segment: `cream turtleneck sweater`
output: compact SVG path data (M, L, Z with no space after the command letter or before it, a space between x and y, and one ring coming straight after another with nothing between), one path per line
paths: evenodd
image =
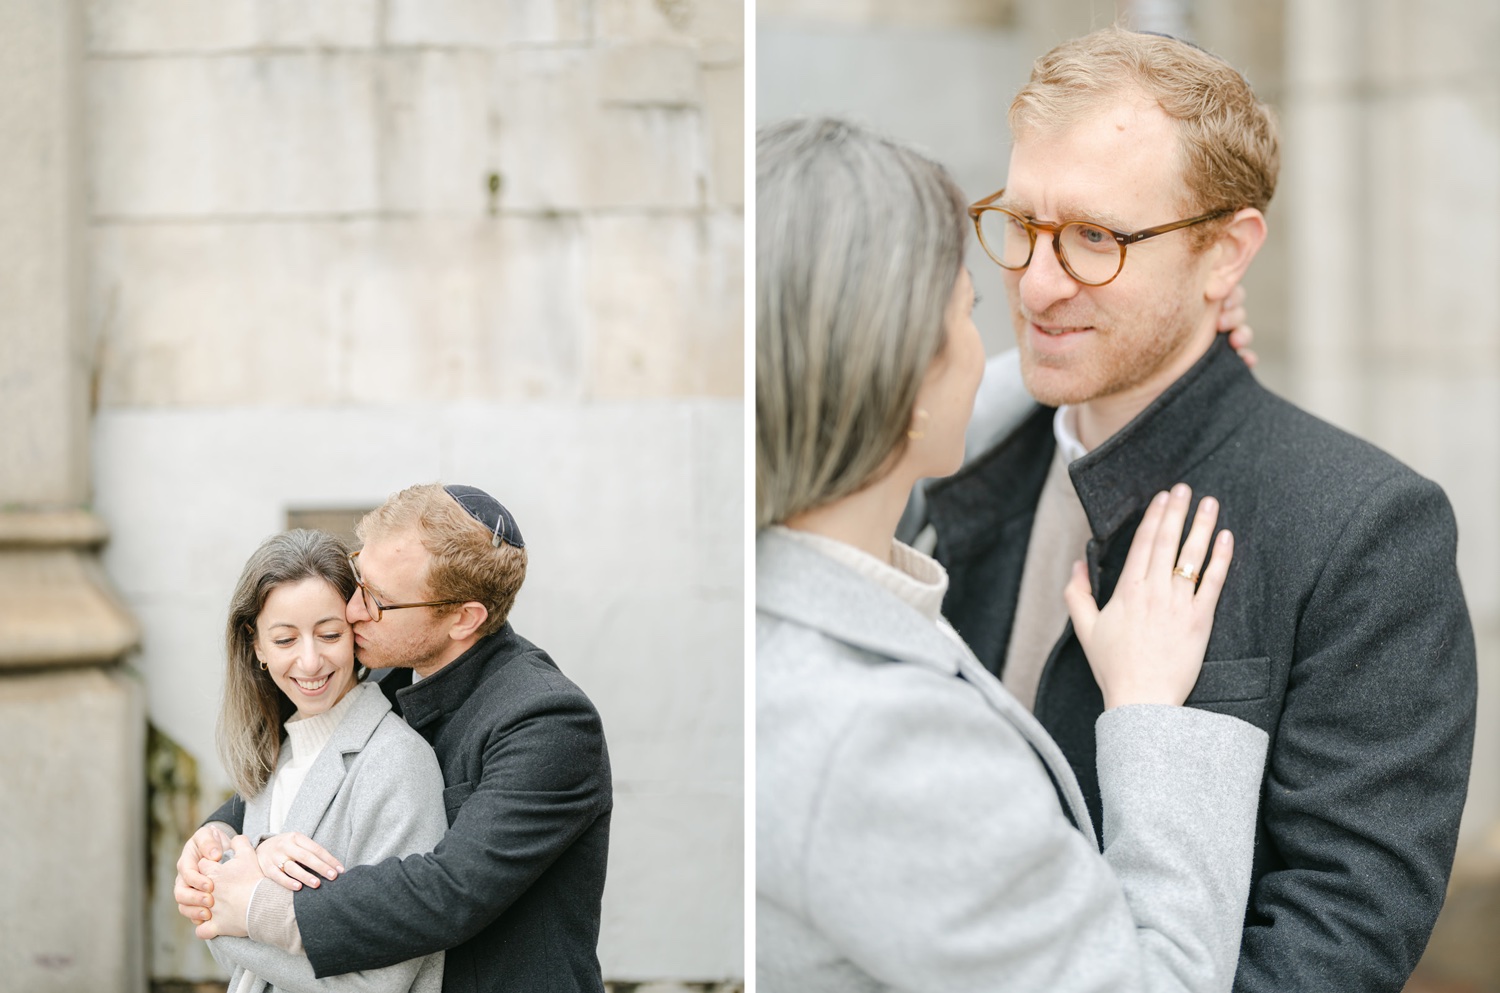
M280 833L293 802L312 765L349 709L359 684L354 684L332 708L320 714L308 716L295 715L284 724L291 756L276 772L271 783L272 794L269 815L269 834Z
M278 769L270 782L271 800L268 816L268 835L281 833L287 816L310 769L349 710L362 685L356 682L332 708L320 714L308 716L296 714L284 724L290 756ZM242 975L235 993L246 993L254 987L257 977L247 969ZM247 919L253 911L258 886L246 907ZM301 950L300 935L297 936L295 952Z
M967 657L973 658L967 645L941 614L941 607L948 585L947 571L936 560L912 547L892 539L891 563L884 562L862 550L836 539L779 525L774 530L831 558L891 592L935 623L941 631L962 647Z

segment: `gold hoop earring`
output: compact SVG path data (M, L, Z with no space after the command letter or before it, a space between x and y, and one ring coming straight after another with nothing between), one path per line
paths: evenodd
M267 670L267 665L262 659L259 663L259 668L262 670Z
M925 437L925 429L920 430L915 427L911 427L907 432L907 437L911 440L919 440ZM929 417L928 412L924 409L918 408L913 415L914 423L918 418L925 419Z

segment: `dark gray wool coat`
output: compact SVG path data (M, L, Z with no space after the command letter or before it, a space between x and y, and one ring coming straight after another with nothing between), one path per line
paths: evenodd
M294 907L305 949L318 977L380 967L447 948L443 993L482 991L604 991L597 950L612 804L611 772L599 715L585 694L562 674L548 655L506 625L433 675L411 686L410 670L391 670L380 682L398 712L433 746L442 770L448 831L432 853L353 867L336 880L296 892ZM238 812L225 809L213 816L239 827Z
M1456 525L1440 488L1369 445L1266 392L1221 338L1197 364L1119 433L1069 468L1092 527L1087 561L1096 598L1106 602L1150 496L1181 480L1222 502L1219 526L1235 533L1235 551L1202 673L1187 705L1243 718L1268 732L1272 741L1263 788L1252 882L1235 990L1244 993L1343 990L1399 993L1425 946L1445 895L1468 778L1475 720L1476 668L1472 630L1455 566ZM1008 437L926 492L939 558L951 574L944 612L987 668L1002 672L1034 513L1055 445L1051 409L1040 408ZM1034 713L1066 753L1101 828L1093 729L1103 701L1070 624L1045 662Z

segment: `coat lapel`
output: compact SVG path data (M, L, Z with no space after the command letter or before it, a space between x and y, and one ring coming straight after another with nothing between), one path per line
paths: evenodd
M1034 717L953 638L899 597L824 555L770 529L757 535L756 564L756 609L819 631L830 637L880 657L931 668L944 675L963 679L973 685L984 700L1017 730L1037 754L1057 786L1059 796L1078 828L1097 848L1098 844L1078 782L1060 749Z
M282 831L297 831L312 837L328 808L338 793L346 773L345 754L356 753L362 749L391 706L377 685L362 684L349 691L357 696L310 769L288 811ZM268 787L246 805L245 832L251 838L267 833L271 791ZM290 758L290 747L283 747L277 769Z

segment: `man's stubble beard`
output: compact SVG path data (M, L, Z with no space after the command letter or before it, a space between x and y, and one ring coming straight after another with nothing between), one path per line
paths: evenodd
M1069 318L1065 311L1037 315L1039 324L1096 327L1087 333L1097 337L1081 361L1069 357L1059 364L1040 363L1025 344L1028 318L1012 305L1013 326L1020 347L1022 378L1027 389L1036 401L1048 407L1076 405L1126 392L1144 384L1173 361L1193 336L1194 326L1178 300L1163 300L1154 314L1123 322L1135 328L1121 331L1118 324L1099 326ZM1053 375L1041 375L1041 370L1050 370Z
M439 633L428 639L413 639L405 644L382 645L373 659L366 659L370 652L368 647L358 653L359 661L368 668L419 668L436 661L449 646L449 639ZM361 632L368 640L371 635L367 632Z

